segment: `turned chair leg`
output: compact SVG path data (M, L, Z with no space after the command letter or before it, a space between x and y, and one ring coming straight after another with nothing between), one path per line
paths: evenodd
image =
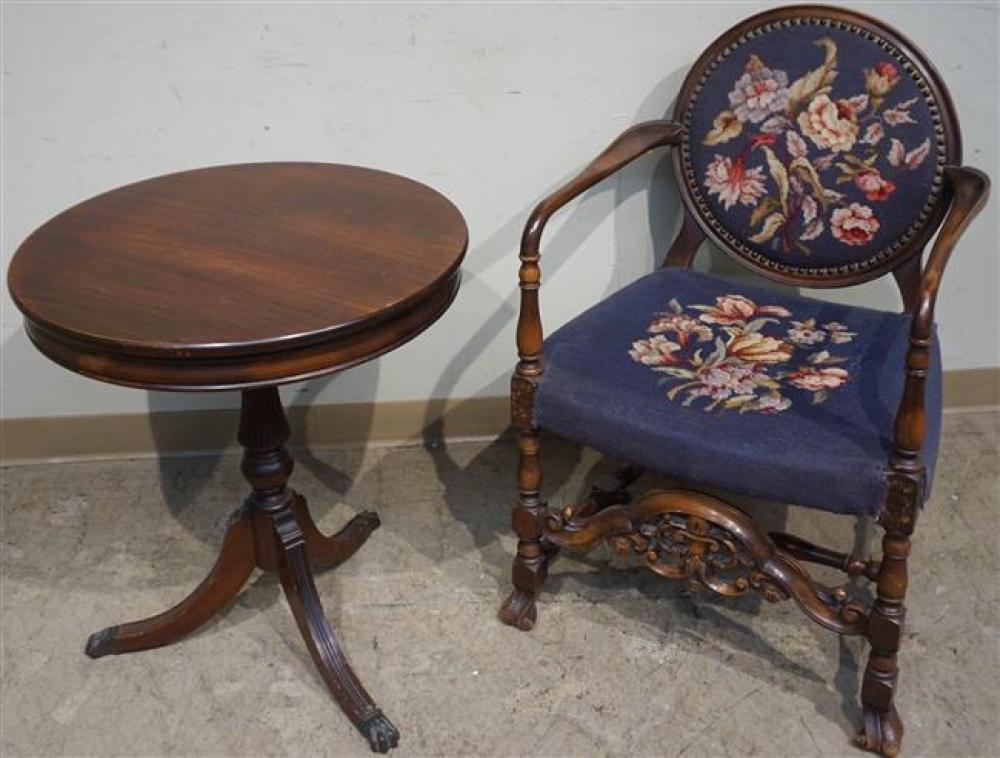
M219 555L209 574L189 596L171 609L144 620L109 627L90 636L86 645L86 655L95 659L106 655L133 652L168 645L192 633L206 623L238 593L255 567L254 538L249 513L242 508L227 530Z
M859 747L891 757L899 754L904 728L895 706L898 670L897 656L903 631L905 612L904 602L907 584L907 560L910 550L910 540L908 534L898 531L887 531L883 539L883 557L877 579L877 596L868 623L867 636L871 649L861 688L861 698L863 709L863 726L857 738Z
M537 427L520 431L519 439L518 498L512 516L513 527L518 536L517 554L514 559L512 569L513 590L502 606L499 615L502 622L526 631L532 630L537 618L536 599L547 577L547 565L555 555L558 549L542 537L542 521L544 516L545 504L540 495L541 473L539 454L539 433Z

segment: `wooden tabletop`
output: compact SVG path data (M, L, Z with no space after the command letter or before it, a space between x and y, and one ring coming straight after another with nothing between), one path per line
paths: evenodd
M316 163L266 163L212 167L149 179L102 194L61 213L34 232L17 250L7 275L12 298L24 314L29 336L46 355L74 370L103 380L138 386L177 389L229 389L303 379L360 362L401 344L430 324L448 307L457 290L460 264L467 246L467 228L459 211L441 194L413 180L366 168Z

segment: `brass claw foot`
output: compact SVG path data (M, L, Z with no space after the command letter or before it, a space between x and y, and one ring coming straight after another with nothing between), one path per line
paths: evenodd
M114 642L117 629L117 626L111 626L90 635L86 644L85 651L89 658L96 659L107 655L116 653Z
M205 624L235 597L254 568L254 541L250 517L243 509L227 528L219 555L208 575L186 598L173 607L159 614L142 620L109 627L91 635L84 650L90 658L140 651L173 643L193 633Z
M903 724L894 705L889 711L882 711L865 706L864 711L863 726L856 738L856 742L860 748L878 753L889 758L899 755L904 730Z
M399 732L385 716L381 711L377 711L360 725L359 729L367 739L373 752L386 753L391 749L398 746Z
M356 522L360 525L364 525L372 531L380 527L381 523L379 516L376 512L366 510L356 515L352 521Z
M518 589L514 589L503 604L498 614L501 621L523 631L530 631L536 623L537 613L534 594Z

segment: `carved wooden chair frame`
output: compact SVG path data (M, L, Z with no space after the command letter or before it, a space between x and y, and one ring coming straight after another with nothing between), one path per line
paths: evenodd
M691 587L733 596L753 588L770 601L791 598L812 620L841 635L864 635L871 647L861 689L863 721L857 740L859 746L891 757L899 751L904 728L894 705L911 537L923 498L925 471L921 456L925 433L925 379L930 359L935 303L943 271L961 234L986 203L990 180L977 169L960 166L957 123L944 88L934 93L947 112L940 114L953 151L944 170L944 188L922 231L883 264L865 269L831 271L823 283L799 274L756 266L737 255L736 259L768 277L788 283L815 286L841 286L862 282L891 271L900 289L906 311L912 316L902 399L895 418L894 449L887 463L886 493L877 517L884 531L881 561L814 545L786 533L765 533L745 512L721 499L690 490L654 491L634 500L627 489L643 472L633 464L621 470L611 488L595 488L583 502L550 509L541 493L539 430L533 419L534 393L544 370L539 302L540 240L551 215L594 185L653 148L682 146L685 130L683 121L649 121L629 128L576 177L541 201L530 215L521 242L519 280L521 295L516 337L519 359L511 383L511 415L518 437L517 499L511 519L519 541L512 571L513 591L499 612L503 622L530 631L536 620L536 600L558 549L587 550L606 540L614 549L644 556L650 569L668 578L685 580ZM864 15L823 6L795 6L762 13L738 25L708 48L699 62L715 55L753 24L801 19L818 13L828 20L869 27L932 72L921 53L899 33ZM700 245L708 238L732 254L718 230L705 222L684 182L678 181L686 207L681 229L665 257L664 266L689 268ZM814 581L803 565L809 561L875 582L876 598L869 606L851 597L846 586L831 588ZM690 76L678 98L678 114L693 85ZM666 549L680 540L688 546L680 556ZM673 152L675 174L681 177L680 149ZM924 261L923 248L936 230L938 234ZM725 576L718 569L737 569ZM933 87L938 77L926 76Z

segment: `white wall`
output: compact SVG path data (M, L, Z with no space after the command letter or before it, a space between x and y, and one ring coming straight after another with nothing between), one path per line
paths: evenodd
M517 240L525 215L539 197L584 164L630 123L667 113L688 66L711 40L732 23L771 3L671 3L656 5L484 5L160 4L79 2L71 4L5 3L3 14L2 248L4 265L30 231L60 210L99 192L149 176L208 164L285 159L356 163L389 169L431 184L453 199L466 215L472 233L463 290L449 314L416 342L373 364L289 390L302 401L343 402L504 394L513 356ZM585 305L650 269L670 239L679 210L664 154L648 157L592 191L552 224L543 253L543 317L551 330ZM926 50L942 72L959 106L968 161L998 178L998 6L993 3L924 3L854 4L895 24ZM50 363L31 348L4 287L2 303L2 413L8 417L138 411L231 404L232 395L149 394L83 379ZM997 204L995 199L963 243L945 279L939 312L947 368L1000 366L998 320ZM822 293L826 297L897 308L899 296L888 279L856 289Z

